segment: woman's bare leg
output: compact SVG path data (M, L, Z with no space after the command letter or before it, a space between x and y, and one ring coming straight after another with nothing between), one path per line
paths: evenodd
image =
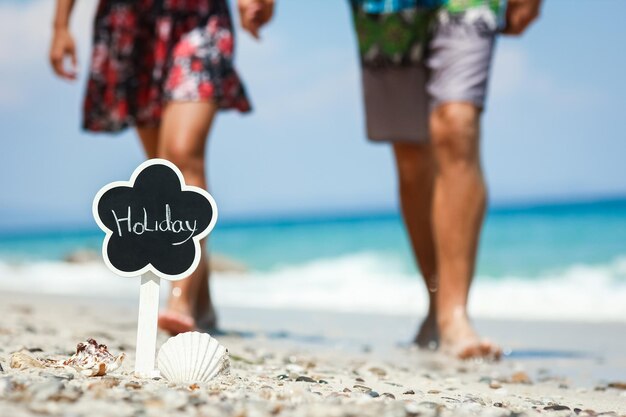
M174 163L181 171L185 179L186 184L200 187L206 190L205 154L207 137L218 106L211 102L172 102L166 106L162 120L157 155ZM200 263L196 270L189 278L171 283L172 287L166 311L162 312L159 318L159 327L173 334L194 330L199 326L205 327L215 327L216 319L210 297L208 281L209 275L207 257L204 248L206 242L202 242L203 251Z
M139 127L135 129L142 143L145 152L148 159L156 158L157 154L159 135L159 127Z

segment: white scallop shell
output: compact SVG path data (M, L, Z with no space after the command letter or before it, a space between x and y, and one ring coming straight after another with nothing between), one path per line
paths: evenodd
M192 332L185 332L167 340L160 349L157 358L158 368L162 376L172 383L191 383L206 382L212 379L219 373L229 368L228 350L215 339L206 333Z

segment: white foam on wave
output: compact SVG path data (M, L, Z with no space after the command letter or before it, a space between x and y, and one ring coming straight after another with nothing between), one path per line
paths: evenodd
M427 306L427 294L419 277L407 273L396 263L377 253L361 253L346 256L281 267L268 272L228 273L215 274L212 284L213 295L217 306L271 308L423 315ZM626 258L622 257L603 265L574 265L562 271L547 272L534 277L477 277L472 293L470 311L474 316L488 318L612 321L626 321ZM111 297L132 300L138 297L139 279L117 277L99 263L77 265L58 262L43 262L18 265L0 263L0 289L12 291ZM166 289L163 285L162 295L166 296Z

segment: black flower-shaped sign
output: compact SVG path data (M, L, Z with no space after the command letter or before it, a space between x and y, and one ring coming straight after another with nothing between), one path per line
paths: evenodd
M137 276L149 271L164 279L174 280L183 279L193 272L199 263L201 253L200 240L208 235L214 226L217 219L217 210L214 199L203 189L186 185L179 169L169 161L161 159L151 159L140 165L134 172L130 180L111 183L101 189L95 197L93 205L93 214L99 226L106 234L103 246L103 257L108 267L118 274L124 276Z

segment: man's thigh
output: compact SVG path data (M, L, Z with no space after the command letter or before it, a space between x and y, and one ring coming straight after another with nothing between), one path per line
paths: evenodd
M440 14L431 39L428 46L426 65L430 72L430 76L426 88L430 98L430 104L431 110L444 103L451 102L469 102L480 109L484 108L490 71L496 36L497 28L489 10L485 9L454 15L444 12Z

